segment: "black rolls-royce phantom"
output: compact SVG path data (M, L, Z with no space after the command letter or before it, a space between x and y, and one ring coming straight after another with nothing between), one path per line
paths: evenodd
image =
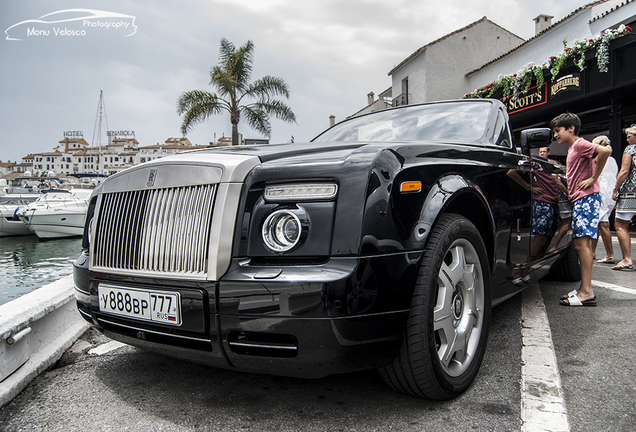
M136 166L106 179L94 192L87 215L82 252L73 269L79 313L109 337L165 355L235 370L310 378L377 367L386 382L400 392L437 399L451 398L467 388L478 372L486 346L491 308L553 270L569 280L580 277L576 255L570 246L570 234L556 246L559 215L557 201L543 197L562 180L563 167L553 161L532 155L530 148L549 145L549 129L526 130L515 147L504 106L497 100L462 100L400 107L352 118L330 128L309 143L212 148L180 154Z

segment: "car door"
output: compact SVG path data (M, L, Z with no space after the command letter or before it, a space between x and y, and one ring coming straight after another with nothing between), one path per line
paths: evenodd
M549 250L554 238L558 231L560 223L558 204L559 200L559 180L556 174L561 171L555 161L551 161L544 158L530 155L531 165L529 174L531 179L532 191L532 215L530 243L529 248L528 261L541 260Z
M508 254L509 264L514 267L513 275L515 278L523 276L520 269L524 268L529 259L529 254L531 242L532 216L532 183L533 163L530 157L516 154L515 163L512 163L508 175L510 180L508 185L510 196L509 200L511 205L511 222Z

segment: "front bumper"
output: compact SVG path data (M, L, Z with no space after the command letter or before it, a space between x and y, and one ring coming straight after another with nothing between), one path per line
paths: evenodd
M217 282L198 282L142 278L93 272L88 270L88 256L83 253L74 264L74 275L78 309L81 315L111 338L161 354L213 366L251 372L311 378L383 366L392 360L400 344L407 317L420 255L407 253L365 258L337 258L318 265L272 266L255 266L246 261L233 260L227 273ZM182 326L159 325L104 313L99 310L97 287L101 282L125 287L179 292L181 297Z

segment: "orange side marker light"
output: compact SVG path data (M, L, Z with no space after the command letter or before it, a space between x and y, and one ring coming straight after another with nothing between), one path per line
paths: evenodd
M400 186L400 192L404 193L415 192L420 192L422 189L422 185L420 181L410 181L406 182L402 182Z

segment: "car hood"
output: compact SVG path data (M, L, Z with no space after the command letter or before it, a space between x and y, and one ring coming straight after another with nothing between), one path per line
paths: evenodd
M267 162L290 157L312 155L324 155L327 159L329 154L338 153L339 158L344 155L353 153L362 147L368 147L387 148L387 143L343 142L310 142L308 143L295 143L273 144L243 146L219 147L193 151L185 154L212 154L216 153L225 154L239 154L249 156L257 156L263 162Z

